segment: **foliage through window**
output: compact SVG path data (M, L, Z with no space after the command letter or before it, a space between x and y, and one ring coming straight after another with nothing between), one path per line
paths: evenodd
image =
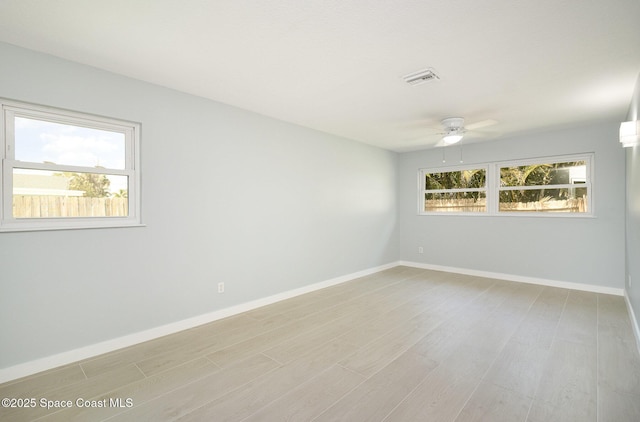
M419 213L423 214L440 213L476 213L494 215L498 214L519 215L592 215L592 198L591 187L593 154L585 154L577 156L552 157L545 159L522 160L506 163L490 163L480 166L420 170Z
M587 160L578 160L580 161L534 163L525 165L500 167L499 212L561 212L584 213L588 211L588 203L590 187L587 176Z
M139 225L139 124L11 101L2 100L2 141L3 145L2 176L2 201L0 231L74 228L105 227Z
M450 169L444 171L434 172L424 171L421 177L424 185L423 196L424 203L423 212L486 212L486 168L481 168L456 170Z

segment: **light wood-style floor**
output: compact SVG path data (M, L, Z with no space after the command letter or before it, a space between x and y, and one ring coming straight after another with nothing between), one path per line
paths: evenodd
M1 421L175 421L425 421L640 422L640 359L625 304L621 297L403 267L399 267L271 305L196 328L6 384L0 385L0 397L37 398L38 406L33 409L0 409ZM73 401L73 408L47 410L39 406L40 399ZM108 407L78 408L77 398L105 403ZM121 407L110 406L110 399L121 399Z

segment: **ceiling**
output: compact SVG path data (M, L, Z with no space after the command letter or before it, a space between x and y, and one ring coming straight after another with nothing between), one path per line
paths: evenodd
M559 127L576 126L595 121L617 121L625 119L640 66L640 0L197 0L0 0L0 40L221 102L314 129L400 152L433 147L439 140L439 120L453 116L464 117L467 124L496 120L495 124L467 133L462 143L479 142ZM401 76L429 67L433 68L441 79L416 86L408 86Z

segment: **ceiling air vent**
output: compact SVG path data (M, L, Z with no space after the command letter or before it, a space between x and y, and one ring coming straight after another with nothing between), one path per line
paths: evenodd
M410 85L418 85L423 83L440 79L433 68L428 68L403 76L406 83Z

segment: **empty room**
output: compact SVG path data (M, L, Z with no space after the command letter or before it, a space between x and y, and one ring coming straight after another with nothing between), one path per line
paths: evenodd
M0 421L144 421L637 422L640 418L640 4L637 0L584 1L426 0L264 0L1 0L0 5L0 150Z

